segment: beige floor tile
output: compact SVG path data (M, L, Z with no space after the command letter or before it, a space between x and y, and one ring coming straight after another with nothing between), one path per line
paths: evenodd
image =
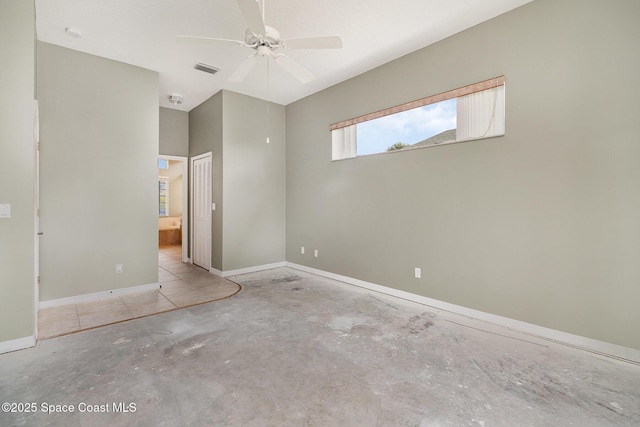
M73 318L77 318L77 312L75 304L71 304L67 305L59 306L39 310L38 316L39 320L48 321L54 321L62 319Z
M231 282L223 283L214 285L200 290L214 300L226 298L235 294L240 290L240 286Z
M38 338L41 339L62 335L80 330L80 326L75 304L65 305L66 306L54 307L40 310L38 314Z
M112 298L76 304L78 312L79 322L82 329L113 323L133 318L134 317L122 300L116 296Z
M161 284L168 283L176 281L183 281L177 276L172 274L170 275L164 275L160 276L159 274L158 282Z
M197 273L197 272L193 270L193 267L189 267L181 266L179 267L171 268L167 270L167 272L173 275L178 277L181 275L189 274L193 273Z
M163 267L164 268L171 267L184 266L182 265L190 266L190 264L186 264L180 261L180 260L173 259L169 259L164 261L159 262L159 266Z
M215 276L210 273L188 273L182 274L180 273L176 275L185 282L189 284L196 283L211 283L215 281L217 276Z
M183 293L187 293L192 292L198 290L182 281L177 281L161 284L160 292L166 297Z
M171 310L175 309L177 307L168 300L158 291L153 291L151 292L145 292L121 296L121 298L134 317L139 317Z
M88 314L93 314L99 312L116 310L116 311L126 307L122 301L117 297L111 297L104 299L79 303L76 304L78 315L81 316Z
M187 285L183 280L176 278L175 280L169 281L164 282L160 283L160 287L165 289L174 287L178 287L182 286Z
M158 279L161 285L160 292L156 290L109 298L101 300L39 310L38 334L40 338L57 336L89 328L118 322L134 318L224 298L234 294L239 290L239 286L221 277L214 275L199 267L181 261L182 252L180 246L160 248L159 257Z
M85 315L79 315L79 320L81 328L84 329L118 322L134 318L134 317L127 307L121 302L122 306L119 308L115 308L111 310L84 314Z
M164 296L176 306L179 307L185 307L189 306L203 303L208 302L213 299L208 295L193 288L190 292L179 293L175 293L170 295L164 294Z
M238 289L239 287L238 285L225 279L216 279L205 281L196 281L187 284L199 290L204 291L217 288L223 288L229 286L233 287L234 289Z

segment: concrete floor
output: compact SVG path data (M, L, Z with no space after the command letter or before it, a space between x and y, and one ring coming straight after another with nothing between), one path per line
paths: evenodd
M271 426L640 426L640 366L606 358L456 315L346 285L287 268L233 277L244 289L231 298L39 342L38 347L0 356L0 402L36 403L37 413L0 413L0 425L57 426L197 426L202 425ZM42 413L43 405L74 405L74 413ZM109 409L108 413L86 413L86 403L99 410ZM136 412L113 412L134 402Z

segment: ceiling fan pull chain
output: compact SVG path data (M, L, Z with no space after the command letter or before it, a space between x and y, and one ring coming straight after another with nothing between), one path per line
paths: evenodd
M266 68L267 66L266 79L266 100L267 104L266 111L266 143L268 144L270 143L269 132L269 115L270 111L269 110L270 106L269 93L269 84L270 58L267 57L266 64L267 62Z

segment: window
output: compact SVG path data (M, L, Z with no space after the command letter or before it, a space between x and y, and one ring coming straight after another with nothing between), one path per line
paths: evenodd
M501 76L453 90L334 124L330 126L332 137L332 160L346 159L364 155L412 149L449 143L466 141L505 135L505 123L504 76Z
M165 176L159 176L159 216L169 216L169 178Z

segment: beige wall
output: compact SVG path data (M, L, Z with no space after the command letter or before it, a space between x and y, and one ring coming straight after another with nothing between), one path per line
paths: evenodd
M159 119L158 114L158 73L45 43L38 43L38 90L41 112L41 226L43 232L41 254L41 296L42 301L157 282L158 207L157 192L157 171ZM115 264L124 264L124 274L115 274Z
M222 271L223 250L222 245L224 232L223 227L224 207L222 198L223 190L223 133L222 129L223 111L223 92L220 91L189 112L189 155L192 157L212 151L212 203L216 203L216 211L212 212L212 236L211 267Z
M0 48L3 63L0 67L0 79L5 102L0 103L0 204L11 204L11 218L0 220L0 343L33 336L34 332L34 171L33 108L35 75L34 64L34 21L35 17L33 2L27 1L0 0Z
M161 107L159 109L159 153L163 155L169 155L187 157L189 154L189 133L188 112Z
M212 267L224 271L275 263L284 261L285 161L284 106L271 103L269 117L270 143L266 144L266 102L258 99L228 91L221 91L189 113L190 135L190 155L194 156L209 151L213 153L212 163L213 179L212 202L217 204L212 216Z
M640 2L633 1L539 0L333 87L287 106L287 260L467 307L639 350L640 298L640 167L638 83L640 56L635 54L640 36ZM505 137L332 162L329 124L503 74L507 82L507 120ZM422 279L414 279L414 267L422 267ZM312 248L320 249L320 258L313 258ZM299 254L303 244L308 254Z
M267 106L265 101L228 91L224 91L223 130L224 152L223 204L225 208L224 233L224 249L223 270L231 270L285 261L285 110L283 106L271 103L269 107L269 132L270 144L266 143Z

